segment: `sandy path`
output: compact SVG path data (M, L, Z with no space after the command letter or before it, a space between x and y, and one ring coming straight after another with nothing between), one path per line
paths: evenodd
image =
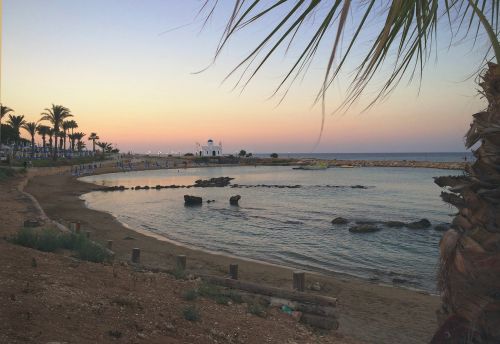
M128 260L133 247L141 247L141 259L144 264L169 268L173 266L175 255L184 254L188 256L188 270L224 275L230 262L238 262L241 279L260 282L281 287L291 287L291 271L285 268L230 258L220 255L209 254L201 251L189 249L142 235L123 226L109 214L85 208L84 202L78 198L83 193L91 191L95 186L78 181L68 175L33 176L25 190L34 196L38 200L49 217L60 222L78 221L82 223L82 229L90 231L93 239L100 241L113 240L113 248L119 260ZM373 343L428 343L436 327L435 311L439 305L439 298L408 290L373 284L365 281L340 276L336 278L310 274L307 277L308 283L318 281L322 286L322 293L339 299L338 312L340 320L340 333L353 338Z

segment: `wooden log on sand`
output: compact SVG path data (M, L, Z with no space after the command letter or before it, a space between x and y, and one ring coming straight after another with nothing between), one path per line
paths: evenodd
M231 279L237 280L238 278L238 264L230 264L229 269L229 274Z
M335 307L338 299L325 296L309 294L304 292L300 292L295 290L289 290L247 282L222 277L207 275L197 275L207 282L235 289L243 290L252 293L296 301L303 303L309 303L324 306Z
M132 251L131 259L132 263L139 263L140 261L140 248L133 248Z

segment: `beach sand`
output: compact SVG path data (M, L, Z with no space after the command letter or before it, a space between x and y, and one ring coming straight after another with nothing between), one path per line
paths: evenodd
M68 175L50 174L42 176L32 176L25 189L38 200L46 214L52 219L66 224L72 221L80 221L83 231L90 231L92 240L103 242L112 239L117 261L129 261L132 248L137 247L141 249L141 262L146 265L172 269L176 255L183 254L188 257L187 267L190 272L216 274L222 276L226 274L230 263L238 263L240 279L291 289L292 279L292 269L229 257L184 247L144 235L125 227L107 213L87 209L78 196L97 188L97 186L79 181ZM338 298L337 310L340 326L338 333L347 337L371 343L428 343L437 327L435 312L439 306L439 298L420 292L389 286L382 286L359 279L339 275L334 277L310 273L306 277L306 285L318 281L322 287L319 293ZM114 171L110 168L99 172ZM0 204L5 205L5 199Z

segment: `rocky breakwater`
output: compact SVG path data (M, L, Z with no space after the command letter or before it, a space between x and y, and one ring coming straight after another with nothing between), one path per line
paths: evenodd
M215 177L217 178L213 178L206 180L204 180L200 179L195 181L194 187L224 187L229 185L231 180L235 179L234 178L228 177Z
M466 162L437 162L425 161L403 160L331 160L327 163L329 167L395 167L418 168L433 168L437 169L458 170L465 170Z

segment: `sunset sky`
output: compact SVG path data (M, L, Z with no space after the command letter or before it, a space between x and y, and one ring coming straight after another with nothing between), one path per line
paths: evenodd
M294 85L284 102L277 107L277 98L267 99L287 71L286 66L298 54L293 49L287 57L278 54L243 93L233 89L234 79L222 83L225 76L255 45L259 36L269 31L269 26L258 24L241 33L227 48L215 64L200 74L192 74L210 65L228 13L223 9L202 29L202 19L195 16L203 2L191 0L3 0L2 102L30 120L38 120L43 109L54 103L70 108L83 133L97 132L102 140L116 144L122 151L147 152L193 151L195 142L204 142L209 138L223 142L225 154L242 149L253 152L312 152L321 124L321 108L312 104L321 83L329 47L322 50L303 81ZM477 96L476 78L470 77L477 68L485 48L480 44L471 50L470 44L458 44L448 49L448 35L444 34L438 43L437 54L439 59L432 58L426 69L420 94L417 83L410 86L403 83L389 99L366 112L360 111L367 98L346 113L327 116L322 141L313 152L430 152L463 151L463 136L469 125L472 114L484 108L484 101ZM331 112L339 102L347 87L341 78L330 91L326 101ZM354 54L362 57L363 50ZM354 63L347 71L355 69Z

